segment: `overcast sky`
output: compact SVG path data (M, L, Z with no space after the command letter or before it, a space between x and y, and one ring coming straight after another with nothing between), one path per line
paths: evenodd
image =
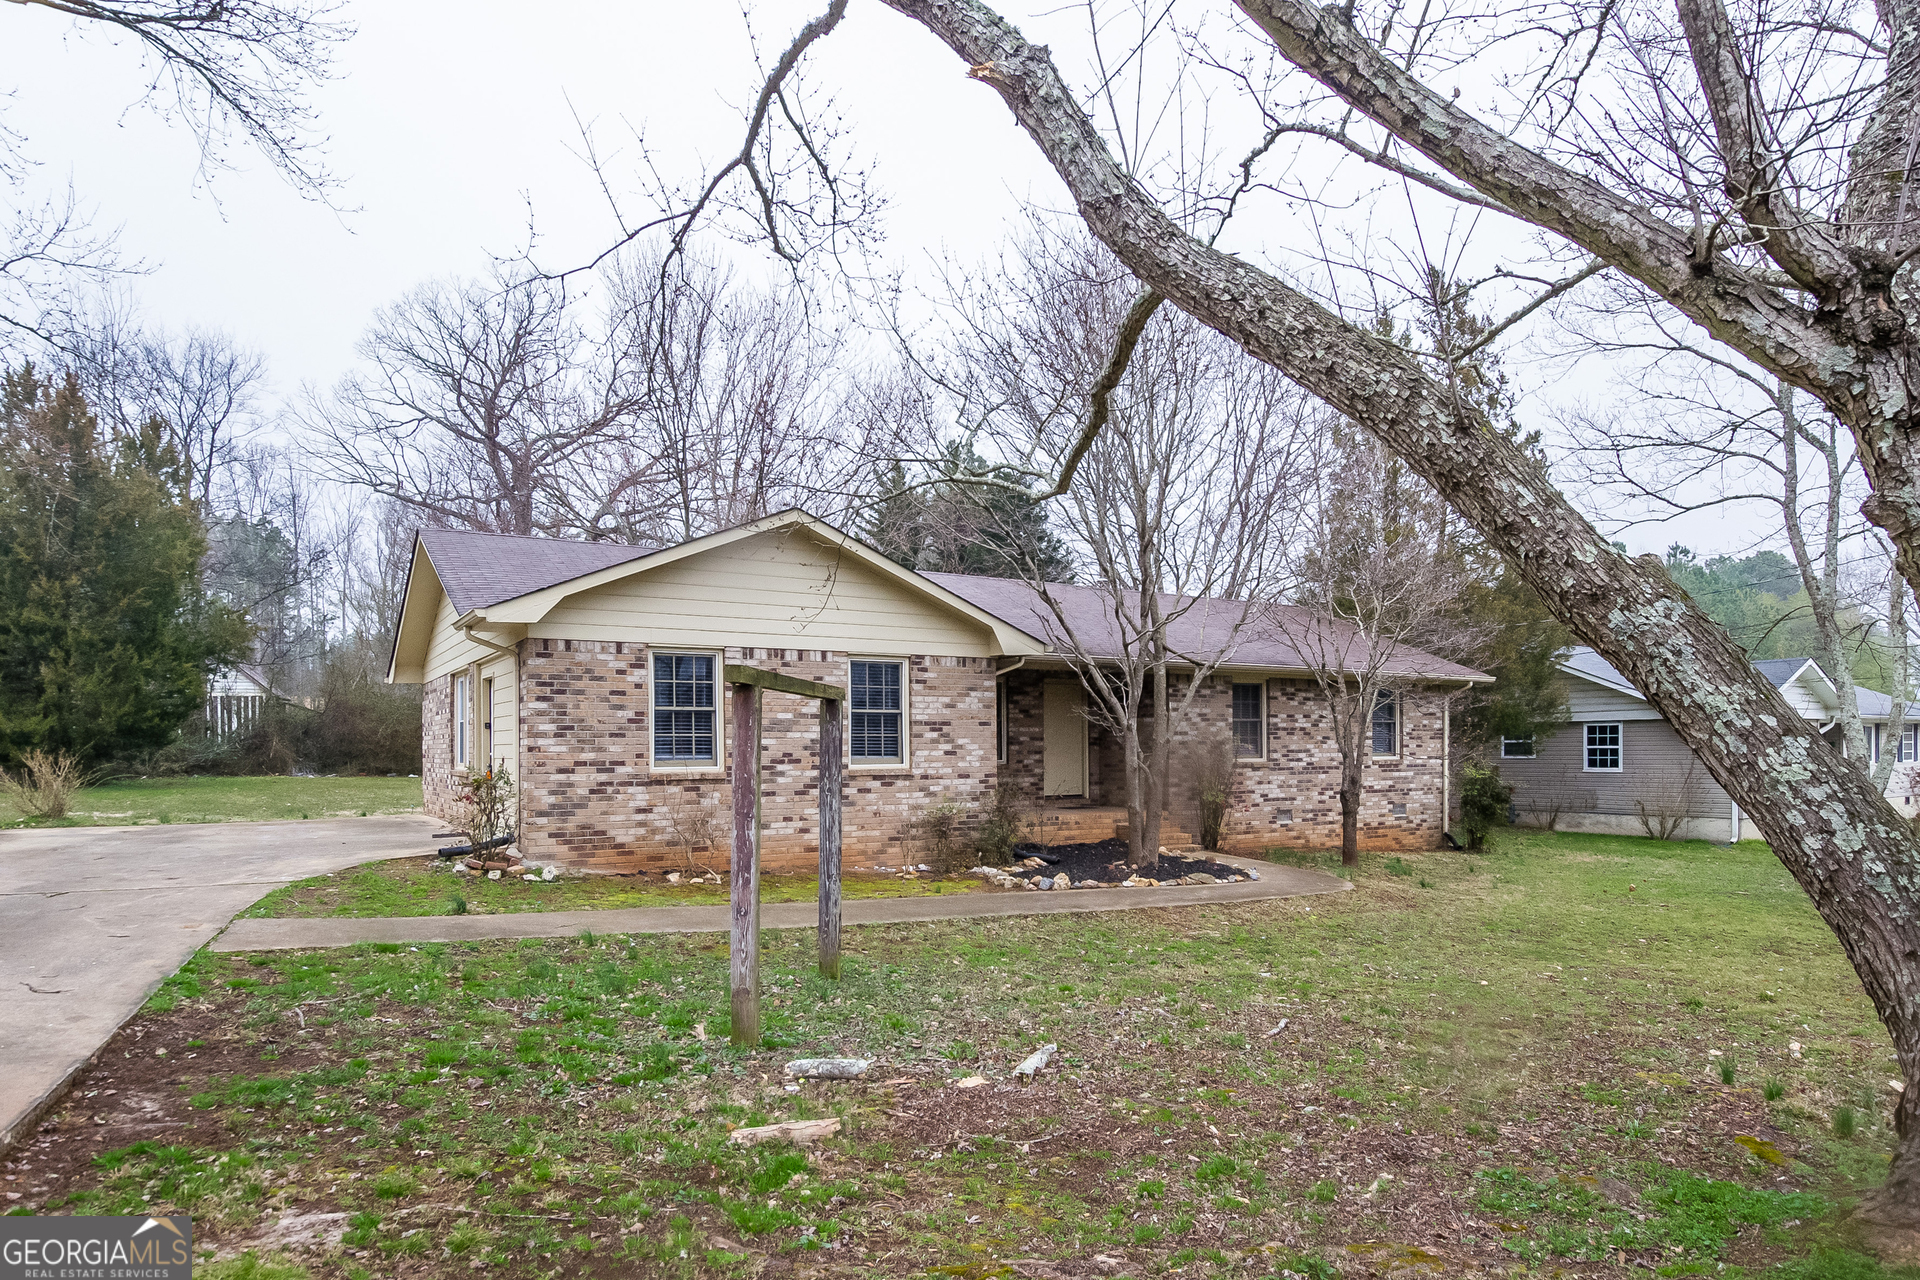
M70 181L101 227L119 227L123 252L154 267L130 286L149 321L222 327L269 357L278 396L291 399L304 384L330 385L354 360L353 346L373 310L426 278L485 272L491 255L514 256L537 226L543 266L581 262L609 243L614 225L580 151L577 117L591 122L616 174L630 173L637 155L629 125L644 125L659 162L687 176L738 146L740 111L754 84L750 45L739 9L725 5L578 3L532 6L477 0L409 0L402 4L347 3L342 14L358 31L338 57L339 78L316 96L330 167L344 179L333 209L308 199L244 150L242 170L202 173L192 133L140 107L141 61L131 48L45 8L8 6L0 21L0 88L13 92L3 118L26 138L33 188L45 193ZM1065 192L998 100L923 30L873 3L856 0L840 30L819 46L813 82L830 85L889 198L887 253L911 271L942 251L969 262L988 254L1028 202L1064 208ZM768 58L819 5L766 0L752 7ZM1679 530L1696 548L1731 548L1752 541L1748 523L1705 519ZM1008 9L1033 38L1071 37L1080 13L1049 6L1044 16ZM1673 529L1625 534L1634 550L1664 549Z

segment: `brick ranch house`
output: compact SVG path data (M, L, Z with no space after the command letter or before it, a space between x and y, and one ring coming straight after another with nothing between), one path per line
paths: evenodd
M1085 717L1086 693L1070 663L1048 641L1054 617L1033 587L1015 580L912 572L810 514L793 510L666 549L434 530L418 534L387 679L422 684L425 809L452 818L459 773L505 763L519 782L519 844L526 857L599 873L725 866L730 836L727 663L748 663L848 688L843 856L849 869L923 862L934 821L969 826L1006 780L1040 838L1097 839L1125 832L1125 799L1116 742ZM1224 847L1323 846L1338 843L1337 756L1310 678L1291 647L1247 630L1202 692L1194 737L1211 732L1235 756ZM1410 677L1377 713L1360 835L1364 848L1417 850L1438 844L1448 801L1448 693L1489 677L1424 655L1408 654ZM769 691L763 752L763 863L770 869L807 870L815 860L817 704ZM1184 619L1183 652L1202 652L1207 625L1219 636L1245 605L1209 600ZM1102 599L1089 588L1052 587L1082 637L1094 633Z

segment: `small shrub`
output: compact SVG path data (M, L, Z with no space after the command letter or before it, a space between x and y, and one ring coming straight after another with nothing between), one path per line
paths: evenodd
M1012 863L1014 846L1020 843L1025 833L1025 820L1014 784L1003 780L996 788L992 800L975 829L973 839L973 851L983 865L1004 866Z
M961 838L963 807L956 803L948 802L929 807L916 824L922 853L937 871L947 872L959 869L962 853L971 851Z
M0 770L0 792L25 816L55 820L66 816L72 800L79 791L93 781L93 774L81 766L80 761L63 750L51 752L35 749L22 753L18 773Z
M447 902L447 914L454 915L463 915L468 913L469 904L463 896L455 894Z
M1467 849L1482 849L1490 830L1505 821L1514 789L1501 781L1498 768L1469 763L1462 769L1461 803L1462 825L1467 837Z
M1776 1078L1768 1078L1763 1087L1763 1095L1766 1101L1771 1102L1779 1101L1785 1094L1786 1090L1784 1084Z
M1719 1074L1722 1084L1730 1086L1734 1084L1736 1076L1736 1069L1733 1060L1729 1057L1723 1057L1719 1063Z
M1306 1197L1308 1201L1316 1203L1332 1203L1336 1198L1338 1190L1337 1184L1331 1180L1324 1179L1314 1183L1307 1193Z
M1858 1117L1853 1107L1844 1105L1835 1109L1832 1116L1832 1125L1835 1136L1843 1140L1851 1140L1858 1132Z

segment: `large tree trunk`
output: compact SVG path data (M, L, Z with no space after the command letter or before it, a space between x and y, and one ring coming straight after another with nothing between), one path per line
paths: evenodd
M1366 427L1433 485L1492 546L1509 557L1559 618L1640 688L1754 823L1833 929L1887 1027L1908 1085L1897 1113L1902 1137L1885 1187L1861 1211L1870 1222L1920 1231L1920 1008L1920 851L1912 831L1859 770L1832 750L1753 668L1746 655L1674 587L1658 560L1621 555L1554 489L1543 470L1480 415L1451 397L1401 348L1346 322L1255 266L1189 237L1118 165L1045 52L975 0L887 0L943 39L1005 102L1069 187L1088 226L1148 285Z

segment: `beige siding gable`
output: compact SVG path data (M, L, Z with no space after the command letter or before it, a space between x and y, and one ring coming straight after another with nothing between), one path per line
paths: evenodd
M1569 720L1574 722L1603 721L1660 720L1661 714L1647 702L1632 694L1624 693L1578 677L1569 676L1566 680Z
M497 656L494 652L472 641L453 625L458 616L448 598L442 593L439 597L432 633L428 643L424 676L429 680L464 670L470 663L487 661Z
M985 658L995 651L990 630L923 596L847 554L794 528L751 537L567 597L534 627L538 634L585 640L641 640L656 645L720 648L730 646L819 649L874 654L935 654Z

